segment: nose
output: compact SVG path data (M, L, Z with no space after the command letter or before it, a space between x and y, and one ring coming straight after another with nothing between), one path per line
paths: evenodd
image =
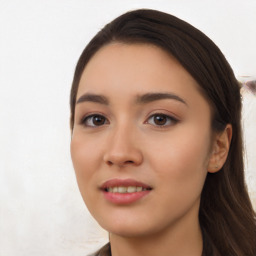
M143 155L141 150L140 149L139 141L136 139L135 132L128 128L120 127L117 129L113 130L111 135L109 137L108 144L105 151L104 156L104 161L108 166L112 166L115 165L121 167L129 165L137 166L141 164L143 160Z

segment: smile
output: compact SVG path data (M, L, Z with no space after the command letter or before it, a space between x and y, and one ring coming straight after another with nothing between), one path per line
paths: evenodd
M123 204L127 205L138 201L149 194L152 190L152 189L153 188L146 184L137 181L132 179L111 179L102 184L102 186L100 187L103 192L104 198L109 202L113 204L121 205Z
M131 186L126 187L122 186L118 186L120 187L109 187L105 189L106 192L115 193L132 193L144 191L148 190L152 190L149 188L144 188L140 186L141 187Z

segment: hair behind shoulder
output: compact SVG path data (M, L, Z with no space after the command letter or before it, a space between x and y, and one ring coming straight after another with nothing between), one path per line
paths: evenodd
M249 198L244 178L243 147L241 125L241 108L240 87L229 64L217 46L203 33L189 24L169 14L153 10L142 9L123 14L108 24L92 39L83 52L79 60L76 68L70 96L71 115L70 124L73 129L76 95L81 75L87 63L98 50L105 45L115 41L127 43L143 43L156 45L175 57L180 63L194 78L200 86L201 92L208 101L212 110L212 130L220 133L228 124L232 124L233 135L227 160L223 167L219 172L212 174L208 173L201 197L199 217L201 225L213 241L221 255L244 256L251 256L256 255L256 230L255 213Z

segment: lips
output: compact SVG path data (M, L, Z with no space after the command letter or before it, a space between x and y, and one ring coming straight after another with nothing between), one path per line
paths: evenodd
M131 179L123 179L125 180L119 179L113 179L106 181L101 187L101 189L109 192L118 193L136 192L139 192L143 190L151 190L152 188L148 185L138 181ZM136 188L136 191L133 190Z
M138 181L131 179L112 179L103 183L101 187L100 187L103 192L105 198L112 203L117 204L129 204L139 200L143 197L149 194L152 189L153 188L148 185Z

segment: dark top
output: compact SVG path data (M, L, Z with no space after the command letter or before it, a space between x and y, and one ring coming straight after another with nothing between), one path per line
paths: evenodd
M221 256L217 249L210 238L205 231L204 233L203 231L203 249L202 256ZM100 250L90 256L111 256L111 250L110 243L108 243L100 249Z

